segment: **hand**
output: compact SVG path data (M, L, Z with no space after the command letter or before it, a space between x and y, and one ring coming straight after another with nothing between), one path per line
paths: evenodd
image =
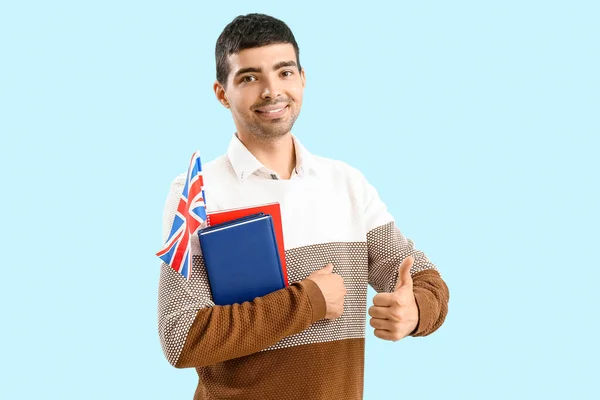
M413 283L410 271L415 259L411 256L404 259L399 268L399 275L397 284L395 290L391 293L378 293L373 299L373 306L369 308L368 314L372 317L370 320L370 325L375 328L374 335L379 338L386 340L395 341L399 340L408 335L417 327L419 320L419 313L413 291Z
M344 307L344 297L347 293L343 279L340 275L333 273L333 266L331 263L323 268L310 274L307 278L315 282L320 289L326 301L326 314L325 319L336 319L342 315Z

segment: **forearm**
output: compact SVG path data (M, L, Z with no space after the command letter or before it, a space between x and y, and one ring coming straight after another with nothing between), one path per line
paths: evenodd
M422 251L415 249L413 241L405 237L397 228L393 222L372 230L368 235L369 265L369 282L379 292L391 292L396 285L398 278L398 267L405 258L409 256L414 257L414 264L410 271L413 282L413 290L419 313L419 322L417 328L409 335L414 336L426 336L437 330L443 323L448 311L449 291L437 268Z
M325 301L319 289L313 282L306 280L249 302L231 305L206 308L199 311L189 333L176 367L180 368L205 366L255 353L276 343L285 337L301 332L306 329L314 322L325 317Z
M434 332L441 326L445 319L448 311L449 293L449 289L437 270L429 269L417 273L413 275L413 290L419 313L419 320L417 328L410 335L416 337L429 335Z
M321 292L314 282L307 280L295 283L285 288L248 302L223 306L215 305L208 299L191 294L198 292L192 283L188 284L163 266L160 290L162 300L159 306L159 333L165 354L172 365L179 368L205 366L255 353L276 343L283 338L307 329L313 322L324 318L326 310L325 301ZM179 282L175 287L174 281Z

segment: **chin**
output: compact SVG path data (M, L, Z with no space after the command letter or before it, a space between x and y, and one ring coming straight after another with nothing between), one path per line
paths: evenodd
M254 136L258 138L265 139L269 139L278 138L284 136L291 131L289 130L285 131L283 130L279 130L275 131L271 130L257 130L255 131L251 131L250 133Z
M257 138L262 138L267 139L272 138L276 138L284 136L290 132L294 124L284 123L277 123L276 126L271 125L266 127L262 124L259 126L253 126L247 131Z

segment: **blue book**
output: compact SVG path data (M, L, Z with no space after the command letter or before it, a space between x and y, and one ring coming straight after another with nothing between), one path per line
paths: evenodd
M218 305L228 305L250 301L285 287L285 283L271 214L258 213L201 229L198 233L206 270L214 302Z

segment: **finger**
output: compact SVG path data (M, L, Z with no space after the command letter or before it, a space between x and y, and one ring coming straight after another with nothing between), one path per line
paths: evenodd
M375 329L374 331L374 335L379 338L381 339L393 341L395 339L393 335L390 331L382 329Z
M373 306L369 308L368 312L369 316L374 317L372 318L388 319L390 307L385 307Z
M333 271L333 264L329 263L327 265L313 272L313 273L318 274L331 274Z
M373 303L375 306L384 307L389 307L396 303L395 297L393 293L379 293L373 297Z
M329 263L319 271L326 273L332 273L333 271L333 264L331 263Z
M377 318L370 318L369 322L370 326L376 329L380 330L384 330L388 331L392 329L393 328L392 324L389 320Z
M414 257L410 256L404 259L401 264L399 268L399 273L397 283L395 289L396 290L403 286L412 286L413 283L411 275L410 270L414 263Z

